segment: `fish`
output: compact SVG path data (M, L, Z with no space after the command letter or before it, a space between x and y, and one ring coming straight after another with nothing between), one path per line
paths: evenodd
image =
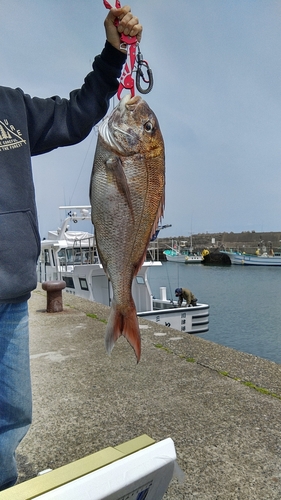
M105 334L106 351L110 354L118 338L123 335L133 347L138 363L141 355L141 340L136 308L132 295L132 282L145 259L150 240L157 228L159 221L164 214L165 194L165 151L163 138L157 118L145 100L138 96L125 95L116 107L100 124L90 183L91 218L94 227L97 249L103 268L111 283L113 291L110 312Z

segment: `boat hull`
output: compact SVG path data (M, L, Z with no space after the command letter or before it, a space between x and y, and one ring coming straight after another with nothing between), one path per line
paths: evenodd
M185 262L187 264L191 264L202 263L203 261L203 257L201 256L194 255L190 255L186 257Z
M263 266L281 266L281 256L270 256L266 255L256 256L258 255L245 254L237 252L232 252L222 251L221 253L228 255L232 264L236 265L240 265Z
M184 255L178 254L180 255L173 255L165 254L165 251L164 253L166 257L167 261L172 262L181 263L185 263L186 256Z
M172 250L166 250L163 252L166 257L166 260L170 262L182 263L186 263L190 264L195 263L202 263L203 259L203 257L198 255L191 255L187 253L186 254L177 252Z
M209 306L206 304L197 304L197 306L188 306L180 308L176 307L167 309L162 309L138 313L139 316L163 326L170 327L183 333L193 334L206 333L209 328Z

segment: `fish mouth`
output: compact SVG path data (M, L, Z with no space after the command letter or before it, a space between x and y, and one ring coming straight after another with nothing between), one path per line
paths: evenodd
M129 133L117 125L116 123L113 125L111 118L116 112L119 113L121 120L123 115L127 111L134 111L135 108L142 99L138 96L131 97L129 93L122 98L122 99L111 115L106 117L99 126L99 133L104 141L113 149L120 153L120 154L125 153L125 150L120 143L120 140L117 140L116 133L118 133L123 136L125 136L129 139L133 138L132 134Z
M120 102L119 105L121 113L122 111L123 113L125 109L134 110L135 108L140 102L142 100L140 96L137 96L131 97L130 94L126 94Z

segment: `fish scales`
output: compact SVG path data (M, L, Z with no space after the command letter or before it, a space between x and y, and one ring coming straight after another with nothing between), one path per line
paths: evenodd
M106 347L109 353L120 335L124 335L133 347L139 362L141 351L140 335L137 314L131 291L133 279L144 260L151 236L155 231L164 209L165 169L164 144L157 118L144 100L139 97L131 98L127 95L100 126L91 180L90 195L92 210L92 221L94 225L98 251L103 266L112 284L113 294L110 314L105 337Z

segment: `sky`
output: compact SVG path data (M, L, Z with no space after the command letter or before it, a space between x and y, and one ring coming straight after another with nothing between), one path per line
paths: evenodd
M143 96L158 118L165 143L166 161L166 200L163 224L172 224L160 236L176 236L200 233L254 231L281 231L281 0L140 0L131 0L130 5L144 27L141 51L153 70L154 86L151 93ZM1 11L0 25L2 41L0 55L2 86L19 87L32 96L47 97L56 95L67 98L70 91L81 86L95 56L102 50L105 39L103 23L107 13L102 0L9 0ZM96 143L97 127L80 145L60 149L33 159L33 170L41 237L46 237L48 230L56 230L64 216L57 208L62 205L89 205L89 184Z

